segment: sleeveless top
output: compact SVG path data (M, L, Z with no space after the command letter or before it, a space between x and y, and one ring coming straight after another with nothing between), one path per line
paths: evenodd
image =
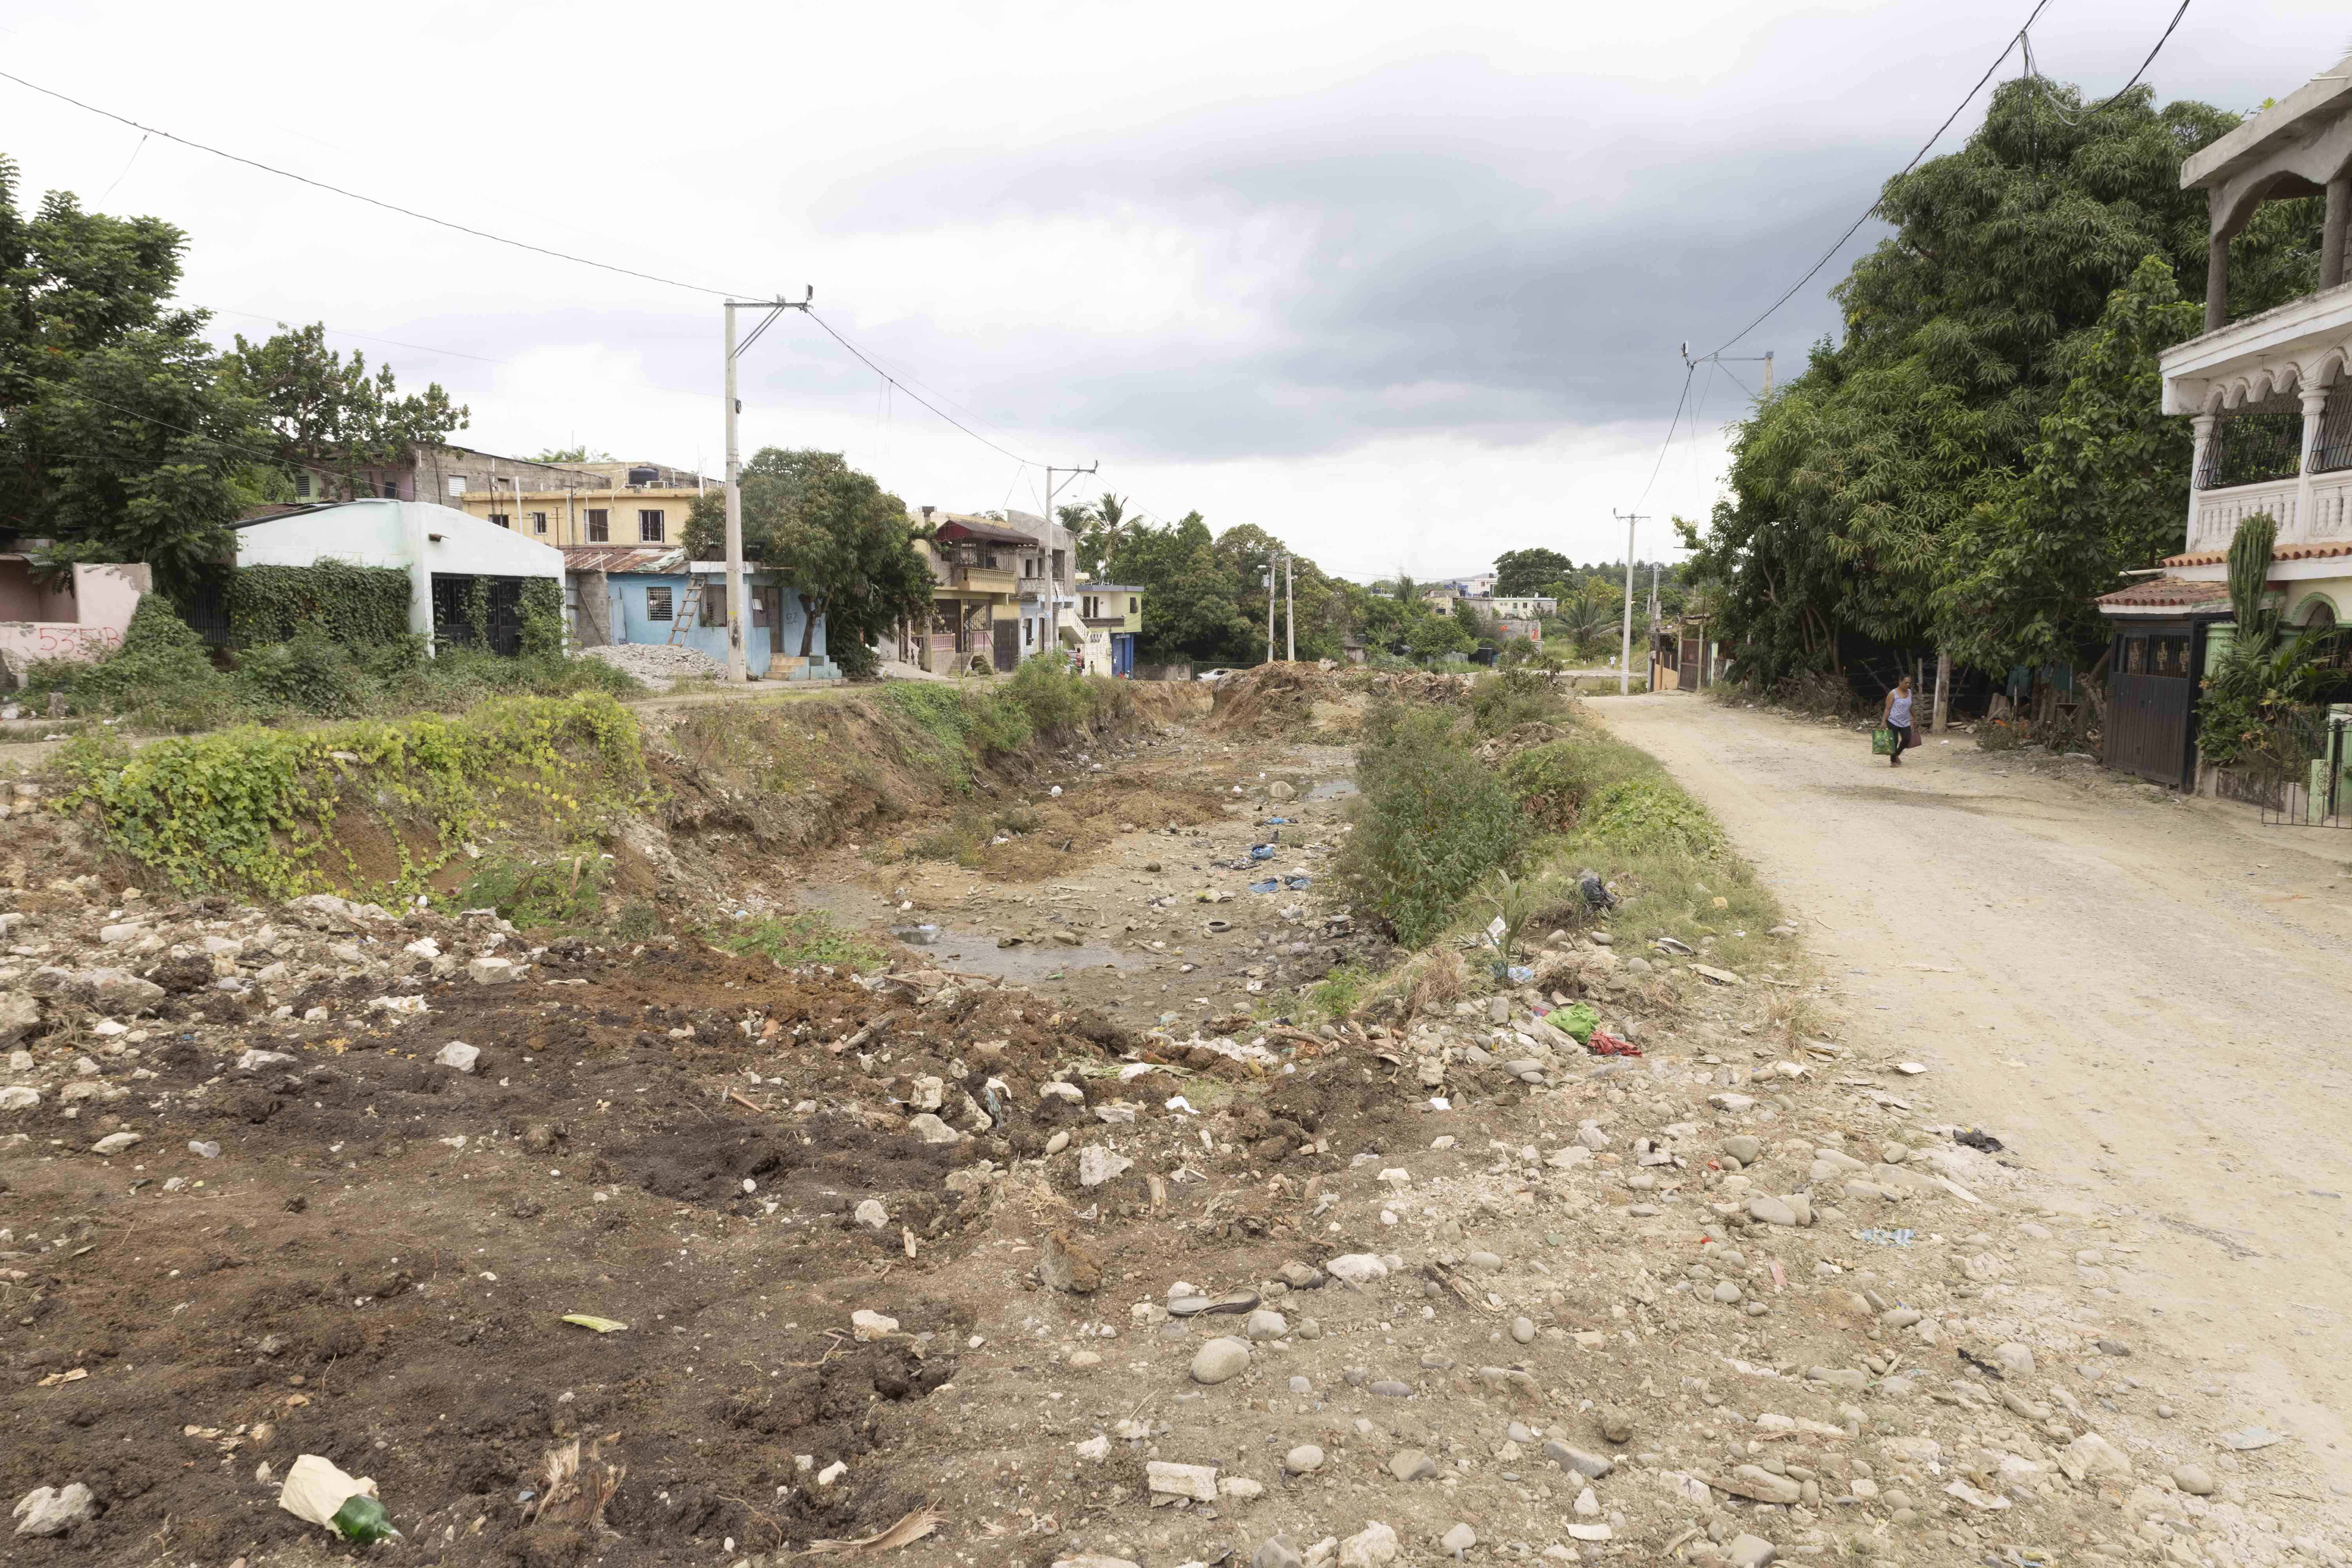
M1913 697L1897 692L1894 697L1887 716L1887 723L1894 728L1906 728L1912 723Z

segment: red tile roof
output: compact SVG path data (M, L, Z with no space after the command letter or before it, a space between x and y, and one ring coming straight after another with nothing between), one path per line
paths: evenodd
M2352 555L2352 541L2341 543L2293 545L2279 546L2273 550L2273 562L2317 559ZM2165 566L2210 565L2226 563L2227 551L2188 553L2164 559L2158 563Z
M2094 602L2107 609L2126 610L2168 607L2200 607L2227 604L2229 597L2227 584L2215 581L2197 581L2164 576L2147 579L2118 591L2100 596Z

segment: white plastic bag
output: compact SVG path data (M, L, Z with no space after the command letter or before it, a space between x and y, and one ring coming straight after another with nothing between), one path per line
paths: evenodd
M352 1479L323 1457L307 1454L299 1457L289 1471L278 1500L280 1508L305 1521L352 1539L370 1539L360 1515L377 1525L382 1523L381 1503L338 1521L353 1497L377 1500L376 1483L370 1478ZM383 1533L396 1533L384 1525Z

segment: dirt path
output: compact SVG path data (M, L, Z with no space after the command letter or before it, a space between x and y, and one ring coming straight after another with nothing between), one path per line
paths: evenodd
M2147 1250L2110 1281L2141 1321L2174 1338L2282 1430L2299 1436L2339 1487L2352 1480L2340 1350L2352 1259L2343 1245L2352 1162L2341 1134L2352 976L2344 958L2352 931L2352 843L2326 831L2259 828L2249 807L2158 796L2080 763L1982 752L1966 737L1926 747L1898 772L1870 757L1860 734L1663 694L1593 704L1615 732L1650 751L1714 810L1786 900L1823 960L1843 1037L1893 1048L1929 1065L1940 1110L1991 1130L2030 1163L2146 1229Z

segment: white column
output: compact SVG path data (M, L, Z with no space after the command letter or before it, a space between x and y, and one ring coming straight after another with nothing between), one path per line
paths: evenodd
M2211 414L2200 414L2192 417L2193 447L2187 528L2183 551L2193 551L2199 547L2197 521L2201 497L2200 483L2218 417Z
M2312 464L2321 433L2328 388L2313 386L2306 383L2299 390L2304 423L2294 520L2294 537L2299 540L2312 539L2313 479Z

